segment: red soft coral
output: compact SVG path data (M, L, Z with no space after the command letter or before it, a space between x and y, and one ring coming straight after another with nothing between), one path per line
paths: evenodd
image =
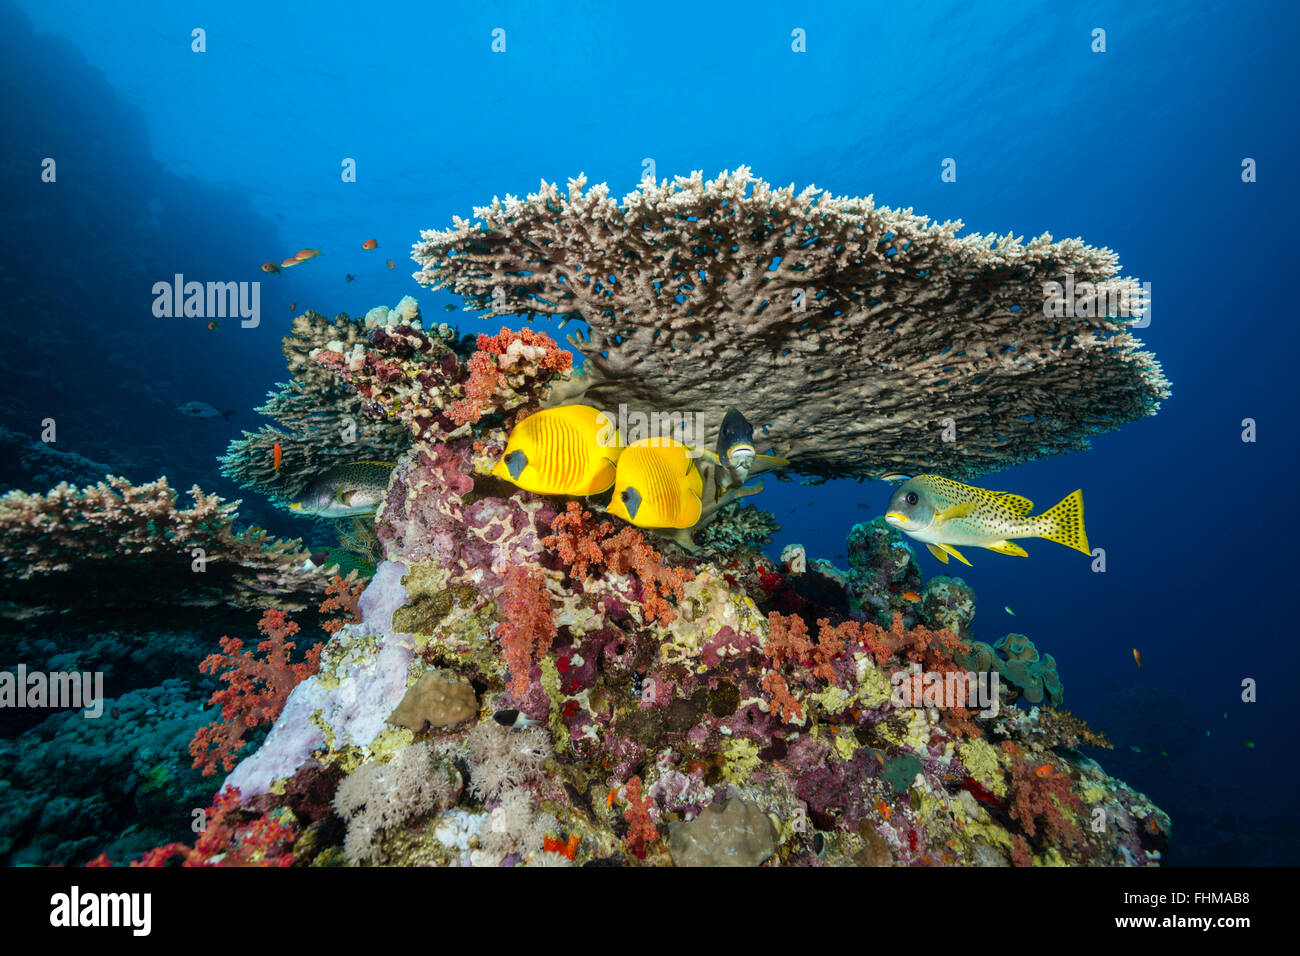
M290 850L297 837L297 828L269 814L261 815L240 806L240 791L228 786L217 794L212 805L204 814L202 832L193 848L180 843L167 844L148 851L134 867L161 867L177 860L182 866L288 866L295 862Z
M317 644L308 650L303 661L291 665L290 653L297 645L287 639L297 633L299 627L278 610L267 609L257 626L267 637L257 645L264 657L259 659L250 651L243 651L243 641L223 635L220 642L223 653L210 655L200 663L200 672L215 674L222 671L219 680L229 686L214 691L208 703L220 706L223 720L201 728L189 745L195 766L206 776L216 773L218 766L229 772L236 763L235 754L246 745L244 734L250 728L277 719L292 688L318 671L322 644Z
M326 588L326 598L319 607L321 615L331 615L338 611L342 613L323 622L321 626L327 632L333 634L347 624L360 622L361 616L358 605L360 597L366 586L364 581L357 580L351 575L345 579L336 574Z
M548 652L557 633L544 578L540 572L515 565L507 571L500 604L505 621L499 626L498 633L505 660L511 672L510 691L519 698L528 692L531 668Z
M1071 777L1058 773L1052 765L1044 763L1045 775L1039 776L1039 769L1023 758L1014 758L1012 763L1011 796L1009 803L1010 816L1019 822L1029 837L1037 837L1041 828L1044 837L1067 849L1082 849L1086 844L1086 838L1076 819L1086 814L1081 799L1073 792Z
M510 392L519 392L522 381L541 383L572 368L572 354L558 347L557 343L544 333L525 328L517 332L504 328L495 336L478 335L477 350L467 362L468 378L465 384L465 398L450 405L446 413L457 424L476 423L494 408L517 405ZM539 391L530 387L529 392Z
M592 566L604 566L619 574L634 573L642 585L641 602L648 618L666 625L674 621L675 613L667 600L670 595L679 602L684 599L683 585L695 577L692 570L667 566L660 553L649 544L638 530L629 526L612 535L613 525L608 521L597 524L578 502L569 501L565 512L555 517L551 526L554 533L542 539L543 545L556 553L575 579L585 581Z
M649 797L643 794L642 782L639 776L633 776L624 787L624 795L629 803L623 815L629 827L626 839L630 850L639 859L644 859L650 844L658 840L659 836L650 811L651 801Z

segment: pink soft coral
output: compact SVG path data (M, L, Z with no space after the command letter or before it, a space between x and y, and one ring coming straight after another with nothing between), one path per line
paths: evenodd
M531 379L541 383L572 368L573 355L559 347L556 342L544 333L525 328L517 332L504 328L495 336L478 335L477 350L467 362L468 378L465 384L465 398L452 404L448 409L448 416L458 424L475 423L496 407L512 405L512 392L520 392L520 384ZM539 388L526 390L539 393Z
M650 811L651 799L643 793L642 781L639 776L633 776L624 787L624 794L628 803L623 815L629 827L626 839L629 848L638 859L644 859L650 844L658 840L659 836Z
M548 652L557 632L542 574L537 571L515 565L508 570L500 604L505 620L500 626L498 632L505 660L511 672L510 691L520 698L527 693L532 666Z

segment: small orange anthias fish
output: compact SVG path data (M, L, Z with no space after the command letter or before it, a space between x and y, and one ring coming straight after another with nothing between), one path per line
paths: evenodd
M1020 754L1020 749L1012 741L1004 741L1001 746L1004 751L1009 754Z
M293 302L289 307L289 309L291 312L296 310L297 306L297 302Z
M1141 653L1139 649L1133 648L1132 652L1135 662L1141 672L1143 666Z
M215 331L220 329L220 324L215 320L211 320L207 325L207 329L210 331Z
M321 254L320 248L314 250L310 249L304 249L299 251L294 257L297 261L302 262Z
M376 239L369 239L362 243L362 250L372 250L378 248L379 244Z
M280 267L282 269L291 267L300 264L300 260L293 258L288 258L281 262Z
M901 594L902 598L910 603L918 603L921 599L921 595L913 591L906 591Z
M388 269L394 269L396 264L390 259L386 260Z
M886 820L890 819L891 811L890 806L882 800L878 800L876 807Z
M1048 778L1054 776L1056 772L1055 768L1050 764L1042 764L1036 770L1036 775L1041 778Z
M273 470L278 471L281 465L282 459L282 448L280 442L275 442L273 445Z
M278 274L280 273L281 267L270 261L269 261L262 264L260 268L263 272Z

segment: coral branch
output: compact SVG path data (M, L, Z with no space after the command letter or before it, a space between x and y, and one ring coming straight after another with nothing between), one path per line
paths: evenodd
M622 401L633 407L700 414L717 423L729 406L762 410L765 437L800 471L828 476L936 471L956 477L979 475L1017 462L1084 448L1089 436L1156 412L1170 390L1158 363L1132 335L1128 324L1143 308L1138 281L1119 277L1115 252L1045 235L1026 242L1012 234L957 236L963 225L876 206L870 198L836 197L815 189L774 188L742 167L706 183L700 173L642 186L619 202L580 175L564 190L546 182L529 197L496 200L444 231L423 231L415 252L423 284L458 294L488 318L525 313L583 320L591 337L569 339L587 358L582 385L612 410ZM1098 289L1096 299L1047 315L1050 283ZM935 428L946 416L962 423L962 443L937 443Z

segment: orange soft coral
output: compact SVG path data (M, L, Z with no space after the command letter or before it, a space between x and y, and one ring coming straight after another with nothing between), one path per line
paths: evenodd
M970 646L950 630L933 630L917 625L909 629L904 627L901 613L894 612L891 627L887 630L871 623L846 622L837 629L838 634L845 639L862 644L874 655L878 664L884 664L893 657L921 662L926 670L946 674L962 670L954 661L954 656L968 652ZM969 708L953 704L944 711L944 723L950 732L959 737L976 737L982 734L973 722Z
M603 566L607 560L602 543L613 531L613 523L606 521L597 523L589 512L585 511L577 501L568 501L565 512L558 515L552 520L551 527L553 534L542 539L542 545L555 552L573 579L586 582L590 566Z
M244 735L248 729L278 718L291 689L318 670L322 645L318 644L309 649L301 663L290 664L290 653L297 645L288 639L298 632L298 626L278 610L267 609L257 626L267 637L257 645L264 658L255 657L252 651L243 651L243 641L223 635L220 641L222 653L210 655L200 663L200 672L220 675L219 681L229 685L214 692L208 703L220 706L223 720L201 728L189 745L195 766L206 776L214 774L219 766L227 772L236 764L235 754L246 745Z
M666 598L671 597L680 602L684 597L683 585L695 577L693 570L666 566L661 554L649 544L638 530L629 526L612 535L613 525L608 521L596 523L578 502L569 501L566 512L556 516L551 525L553 534L543 539L543 545L557 554L575 579L585 581L592 566L602 566L621 574L634 573L642 585L641 602L648 618L667 626L675 619L675 613Z
M504 658L512 674L508 689L517 696L522 696L528 691L531 669L548 651L557 632L543 576L540 572L515 565L508 570L500 603L502 613L505 618L498 631Z
M785 678L779 673L775 671L769 671L763 676L761 685L769 696L771 711L777 715L782 721L793 722L802 720L803 714L803 706L790 692Z
M878 664L884 665L891 657L920 661L930 670L943 671L952 668L953 654L968 652L969 646L954 633L946 630L932 631L918 624L910 629L904 627L901 613L895 611L889 631L871 623L846 622L839 630L842 636L850 636L871 651Z
M819 634L816 643L811 639L805 621L798 615L783 615L774 611L769 613L769 634L763 646L764 653L772 663L774 669L763 677L762 686L768 692L773 712L786 721L803 719L803 708L790 690L788 682L778 670L806 668L804 675L834 683L836 678L832 661L844 652L846 639L853 640L857 633L855 622L846 622L838 627L832 627L828 619L818 619Z
M769 614L769 634L763 650L776 668L791 662L798 664L809 659L813 647L806 624L802 618L796 615L785 616L774 611Z

